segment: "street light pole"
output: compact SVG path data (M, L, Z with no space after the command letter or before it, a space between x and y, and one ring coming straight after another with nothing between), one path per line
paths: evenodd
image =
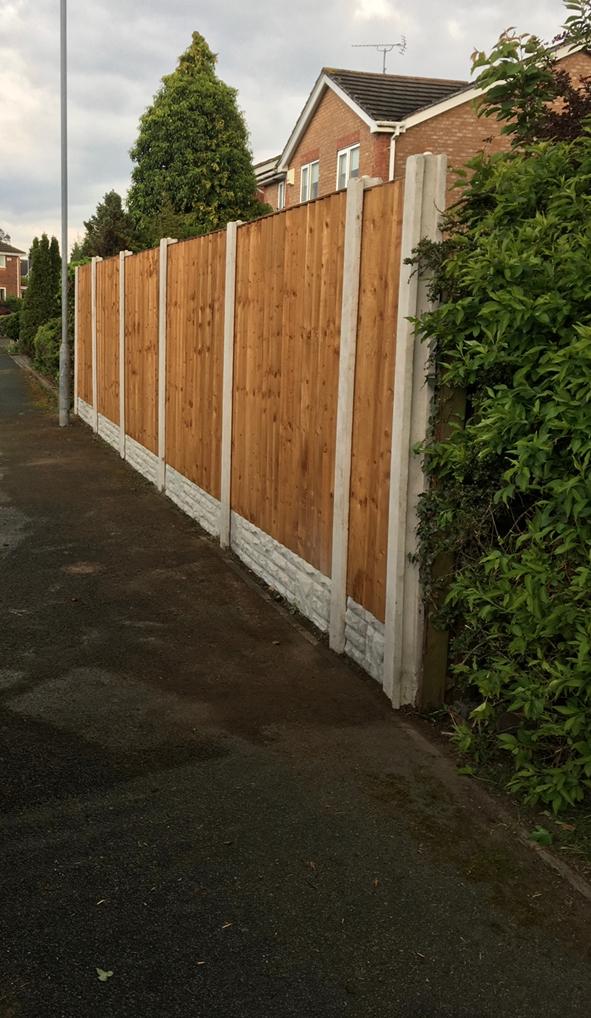
M62 327L59 362L59 425L64 428L69 422L70 386L70 358L68 338L68 176L67 153L67 0L60 0L60 98L61 120L61 252L62 266L61 287Z

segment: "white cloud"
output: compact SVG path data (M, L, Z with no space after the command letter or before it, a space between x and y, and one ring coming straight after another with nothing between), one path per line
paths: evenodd
M354 14L355 19L364 21L380 19L382 20L392 18L394 13L392 8L388 0L360 0L356 8Z

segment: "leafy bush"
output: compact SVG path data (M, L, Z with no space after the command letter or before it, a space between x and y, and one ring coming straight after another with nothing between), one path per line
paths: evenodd
M20 311L15 311L8 315L0 317L0 335L1 335L14 341L18 341L20 328Z
M61 317L54 317L38 328L34 341L34 365L41 372L54 380L58 380L59 372L59 354L61 339Z
M11 313L19 312L22 307L23 303L23 298L18 298L14 296L8 296L4 302L5 306L10 310Z
M512 755L514 770L509 786L530 801L548 803L556 811L581 800L591 786L591 313L588 282L591 253L591 133L585 132L577 141L534 145L527 151L476 159L471 165L472 179L463 199L450 214L443 260L440 253L436 283L443 302L420 321L420 331L434 341L440 399L458 388L466 393L466 425L455 424L447 438L435 435L425 448L426 469L434 481L420 508L423 566L428 574L437 555L451 555L456 566L441 618L451 631L453 671L456 680L477 693L479 701L472 713L474 743L496 741Z

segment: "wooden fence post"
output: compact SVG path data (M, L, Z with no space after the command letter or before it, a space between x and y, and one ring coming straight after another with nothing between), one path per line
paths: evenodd
M168 247L177 241L171 238L162 238L160 242L159 265L159 309L158 332L158 463L157 486L160 491L164 491L166 475L166 370L167 284Z
M78 385L79 329L78 325L79 303L79 266L75 267L74 282L74 288L75 292L74 303L74 401L73 406L74 414L78 415Z
M329 646L338 653L343 653L345 646L345 631L349 522L352 433L361 255L364 178L353 178L347 184L342 291L339 360L334 478L330 615L329 626Z
M126 451L126 423L125 392L126 386L125 355L125 259L133 253L129 251L119 251L119 258L119 449L121 458L125 459Z
M416 533L418 498L426 485L419 457L413 454L414 445L426 437L432 395L426 380L429 348L416 334L410 318L421 314L428 307L426 284L414 267L404 264L422 238L438 240L440 215L445 206L447 160L445 156L419 155L408 157L406 168L394 387L388 533L383 688L395 707L415 703L421 682L424 628L422 600L418 565L409 558L417 549Z
M96 434L98 431L98 385L97 362L97 265L103 259L98 256L94 256L91 261L91 332L92 354L92 388L93 410L93 429Z
M219 527L221 548L230 547L231 529L231 491L233 395L235 304L236 274L237 232L240 221L227 223L226 240L224 326L222 401L221 470L220 503L220 516Z

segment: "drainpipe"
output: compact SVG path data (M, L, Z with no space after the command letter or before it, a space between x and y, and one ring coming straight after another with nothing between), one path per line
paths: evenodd
M396 142L396 138L402 134L406 128L401 124L397 124L391 136L389 156L389 165L388 180L390 181L394 180L395 172Z

